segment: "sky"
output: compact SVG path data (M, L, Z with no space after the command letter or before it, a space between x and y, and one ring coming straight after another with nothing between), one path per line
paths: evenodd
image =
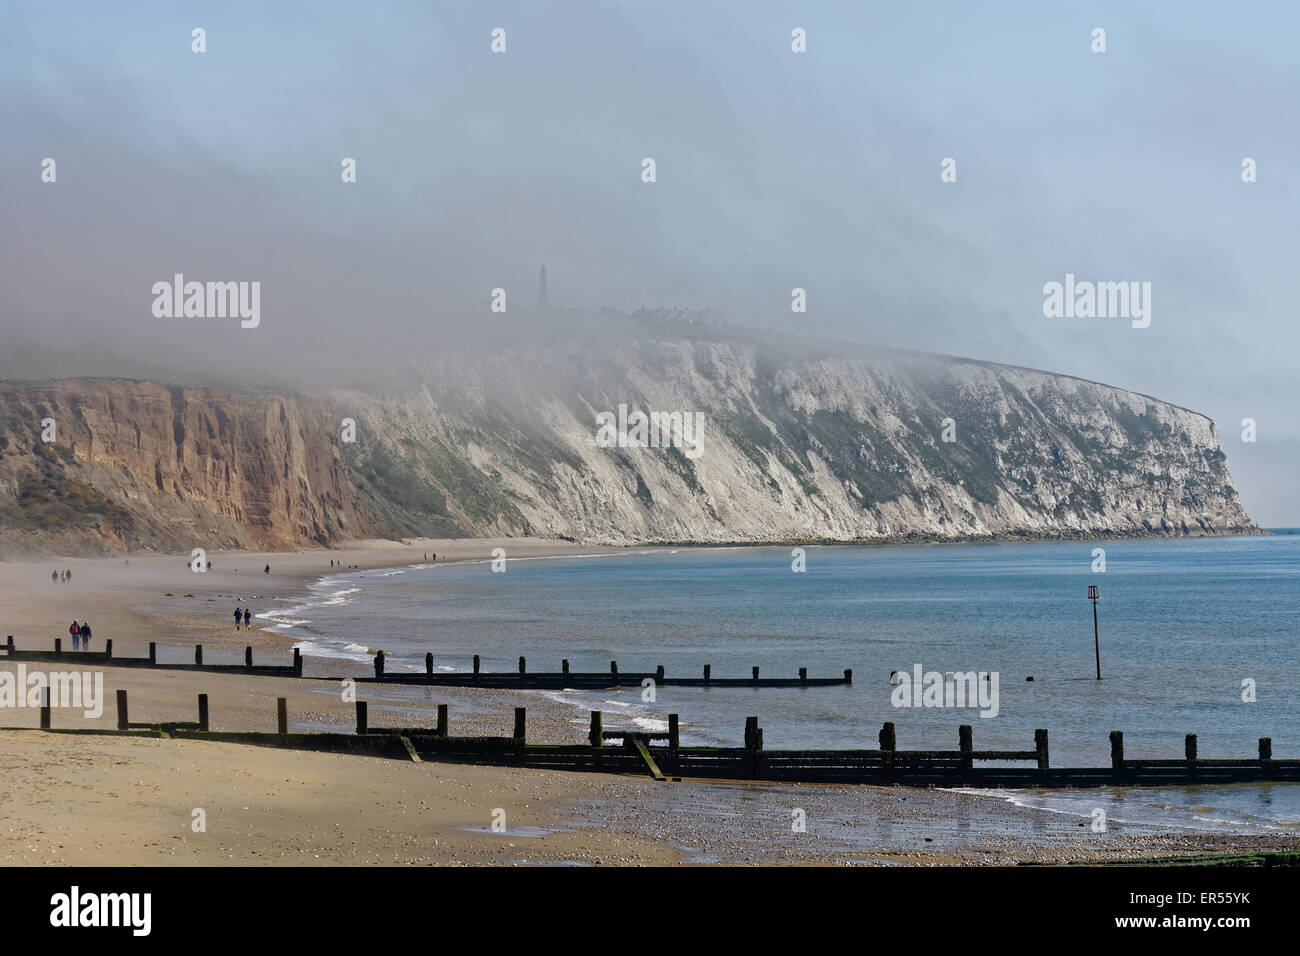
M1044 368L1136 390L1212 416L1246 508L1262 526L1300 526L1299 332L1292 281L1300 245L1300 6L1292 3L626 2L214 3L9 2L0 7L0 374L154 374L177 381L227 370L272 388L290 368L341 376L359 363L398 363L491 330L490 290L504 287L509 303L531 304L544 262L552 303L577 309L714 308L734 324ZM152 286L179 272L196 281L260 280L261 325L155 318ZM1044 284L1078 280L1150 282L1152 322L1044 316ZM791 289L806 290L807 312L791 312ZM343 158L356 160L356 183L340 181ZM794 29L806 31L806 53L791 50ZM1256 182L1241 181L1244 158L1255 160ZM55 159L56 181L42 182L43 159ZM1244 418L1255 420L1256 441L1241 441ZM194 28L205 30L206 52L192 51ZM642 181L644 158L655 159L655 182ZM956 182L940 181L947 158L955 160ZM491 50L495 28L505 30L505 52ZM1094 29L1105 29L1105 52L1094 52Z

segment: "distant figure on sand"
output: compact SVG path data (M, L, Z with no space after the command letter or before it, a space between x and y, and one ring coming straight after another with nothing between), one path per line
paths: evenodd
M65 572L66 577L65 580L70 583L72 573L70 569L67 569Z
M82 641L83 650L89 650L89 644L92 634L91 630L87 622L83 622L80 628L80 634Z
M269 564L267 564L264 569L264 573L269 574L270 568Z
M75 618L69 628L69 633L72 637L74 650L79 649L80 643L80 628Z
M52 572L52 582L59 582L59 573L57 570Z
M245 608L243 616L245 628L247 629L251 629L251 609Z
M238 630L240 626L242 612L241 608L237 606L234 611L234 616L236 628Z

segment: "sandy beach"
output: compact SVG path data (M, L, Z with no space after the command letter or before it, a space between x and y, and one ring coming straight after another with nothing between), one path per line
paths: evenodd
M1192 852L1294 849L1293 838L1115 830L1092 835L1073 818L962 793L895 788L650 781L642 778L426 763L272 749L221 742L42 733L36 709L19 707L0 711L1 794L7 818L0 832L0 860L8 864L434 864L980 864L1098 859ZM0 564L0 619L19 647L49 647L74 618L92 623L95 650L111 637L115 654L143 655L149 641L179 647L203 643L206 661L239 661L250 643L259 661L288 663L294 641L272 632L235 630L228 615L237 600L259 608L292 598L335 564L371 568L410 564L436 553L438 562L488 558L496 546L517 557L592 553L601 550L552 540L366 542L348 550L210 554L211 572L187 571L185 555ZM276 697L287 697L291 731L352 730L355 712L335 681L103 667L104 715L96 719L65 709L55 710L55 728L110 728L115 725L114 690L128 690L133 721L195 720L197 694L208 693L212 730L274 730ZM528 707L530 740L577 743L584 737L571 712L539 693L363 685L373 724L391 711L404 723L447 702L454 734L507 734L515 705ZM358 672L356 663L307 657L306 678ZM791 828L795 808L807 815L806 833ZM72 569L71 583L51 582L53 569ZM490 829L496 810L505 811L505 832ZM194 811L202 809L207 831L193 830Z

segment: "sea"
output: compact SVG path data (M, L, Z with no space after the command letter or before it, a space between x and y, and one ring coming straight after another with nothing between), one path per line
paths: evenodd
M852 685L798 688L636 686L606 691L535 691L572 708L575 727L586 727L590 709L603 710L606 727L666 728L666 714L680 714L682 744L738 745L748 716L758 716L766 748L875 748L882 722L894 721L899 749L956 749L959 724L972 724L976 749L1033 750L1035 728L1048 729L1052 766L1109 766L1109 731L1122 730L1129 758L1181 759L1186 734L1196 734L1202 758L1254 758L1260 737L1270 737L1276 758L1300 758L1300 537L1297 529L1273 529L1270 535L1186 539L792 547L649 548L565 557L474 560L328 574L286 607L262 615L265 624L295 637L305 653L356 659L364 672L376 650L385 650L388 670L423 670L426 651L441 671L469 671L476 653L484 671L516 671L522 655L530 671L557 671L565 658L573 671L653 672L661 664L668 676L700 676L707 663L714 677L785 676L836 677L851 668ZM1112 818L1207 829L1300 828L1300 784L1106 791ZM895 671L912 674L984 673L985 699L964 706L925 706L924 696L899 687ZM1086 815L1098 797L1065 791L992 791L995 797L1059 812ZM1089 586L1099 587L1095 624Z

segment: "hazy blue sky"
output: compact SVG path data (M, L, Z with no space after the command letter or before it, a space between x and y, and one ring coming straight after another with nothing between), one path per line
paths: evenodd
M71 345L70 373L125 351L176 363L313 363L322 347L346 356L361 341L391 349L395 360L491 322L487 291L499 285L531 303L539 263L547 264L552 302L580 307L712 306L737 323L1035 366L1129 387L1213 416L1248 511L1262 524L1300 524L1296 268L1300 242L1300 6L1292 3L763 3L759 2L223 3L6 3L0 10L0 346ZM192 278L262 280L262 328L162 322L151 315L151 285L179 271ZM1137 330L1121 319L1044 319L1042 285L1073 271L1080 279L1150 281L1151 327ZM791 315L790 289L807 288L808 314ZM341 158L357 159L358 183L340 183ZM1241 183L1242 157L1258 161L1258 183ZM56 158L58 183L40 182L40 161ZM944 157L957 159L957 183L939 182ZM658 182L641 183L641 159L655 157ZM1258 421L1258 443L1240 442L1244 417ZM192 28L207 30L207 53L190 52ZM490 52L492 28L507 30L507 53ZM792 28L807 30L807 53L790 52ZM1092 28L1107 30L1107 53L1092 53Z

